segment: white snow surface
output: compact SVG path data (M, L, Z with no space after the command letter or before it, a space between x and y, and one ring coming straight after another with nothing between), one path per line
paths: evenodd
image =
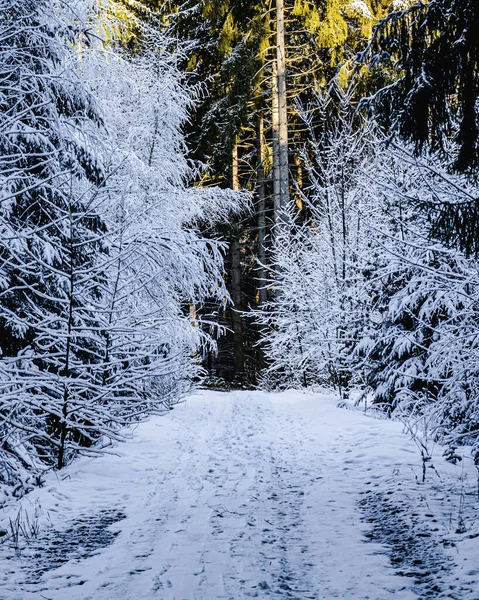
M0 599L6 600L238 600L250 598L407 600L425 597L479 599L479 559L473 472L469 461L455 467L439 459L421 483L421 461L414 442L404 434L400 423L368 417L360 411L337 408L337 397L308 393L222 392L203 391L169 413L138 426L132 439L101 458L81 458L61 473L48 475L46 485L0 512L0 527L8 528L20 508L32 524L37 507L39 534L15 554L11 539L0 546ZM410 557L400 564L390 561L394 544L401 548L403 534L414 541L415 565ZM426 582L434 581L438 589L426 594L413 573L415 567ZM402 532L373 534L396 519ZM95 547L96 538L104 540Z

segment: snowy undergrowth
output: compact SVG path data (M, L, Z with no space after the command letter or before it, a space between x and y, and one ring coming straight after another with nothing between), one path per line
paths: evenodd
M411 441L412 462L404 464L398 463L390 473L381 473L381 456L374 461L381 476L375 474L366 484L358 504L362 511L364 521L372 527L366 534L367 540L385 545L388 549L391 562L398 574L411 578L414 588L421 598L442 597L462 599L479 588L478 570L470 564L477 550L477 539L479 535L477 480L476 469L471 456L471 448L465 447L455 451L454 462L446 460L443 446L432 441L417 427L413 427L410 420L395 417L393 421ZM369 419L386 421L385 413L374 405L368 404L356 406L353 393L353 400L339 403L342 408L360 413ZM378 451L389 445L389 440L378 446Z
M371 482L363 493L359 504L363 511L365 521L372 525L372 529L367 535L368 539L387 545L390 557L398 573L411 578L420 597L466 598L468 593L477 593L479 572L475 567L475 558L479 533L478 508L474 464L455 466L446 464L439 451L433 455L432 462L427 468L426 482L422 482L421 456L417 453L415 464L399 466L379 482Z

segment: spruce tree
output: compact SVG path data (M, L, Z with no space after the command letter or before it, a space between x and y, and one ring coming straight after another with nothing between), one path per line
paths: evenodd
M380 22L375 30L372 41L362 58L370 64L393 64L397 73L397 81L383 88L365 100L391 132L415 144L417 154L425 150L440 151L450 163L452 169L476 176L479 163L479 113L477 105L479 90L479 43L476 32L479 25L479 6L475 0L432 0L428 3L418 3L409 8L393 12ZM479 203L475 198L461 205L444 204L439 212L431 205L421 207L430 214L432 235L454 244L469 254L479 253Z
M297 99L305 104L314 99L314 91L322 88L340 70L344 81L349 78L355 51L365 45L375 23L391 4L388 0L351 2L347 0L325 0L315 3L299 0L284 2L284 26L286 79L286 100L283 104L282 139L288 139L287 145L283 143L282 161L275 149L275 139L279 133L279 122L275 125L275 116L279 116L273 101L277 94L277 76L273 71L278 57L276 52L277 40L276 5L260 0L247 4L240 0L189 0L185 2L170 0L160 5L159 12L161 19L180 41L187 41L187 57L183 66L198 83L207 89L204 99L196 108L187 132L191 156L207 165L202 184L219 183L224 186L231 186L233 179L232 155L238 154L238 184L254 194L257 214L246 216L230 230L224 232L234 249L240 241L242 249L240 262L236 250L231 255L229 270L241 264L241 302L237 305L241 310L265 301L265 269L258 265L255 257L262 256L262 264L269 261L268 252L275 215L284 203L279 201L280 180L284 182L282 196L298 203L297 211L302 205L296 186L308 188L308 174L300 157L303 146L307 143L307 134L296 107ZM247 367L253 378L261 358L256 346L257 332L244 322L243 332ZM233 355L233 336L227 335L221 346L225 365ZM227 325L239 335L239 328L234 326L237 314L230 312L225 315ZM156 10L158 4L153 1L144 0L144 5ZM260 127L263 133L259 139L257 132Z
M2 449L14 453L15 438L21 432L26 444L34 447L41 460L63 466L67 428L79 444L83 434L76 430L77 414L69 408L71 395L86 399L89 375L78 367L95 363L97 322L89 307L98 296L102 277L95 267L97 255L104 251L101 240L104 228L101 218L92 210L91 193L102 181L102 162L93 149L101 122L93 100L77 77L74 67L76 57L72 49L81 31L61 20L61 13L51 0L11 0L0 3L0 23L2 42L0 49L0 192L2 203L0 209L1 240L0 245L0 321L1 341L0 378L2 390L0 411L7 428Z

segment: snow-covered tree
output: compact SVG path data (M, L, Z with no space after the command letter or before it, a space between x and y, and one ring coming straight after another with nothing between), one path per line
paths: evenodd
M237 203L233 194L214 188L204 190L190 186L197 172L196 167L185 158L186 150L182 129L194 100L195 91L189 88L176 66L179 57L167 52L168 42L158 34L146 31L142 42L143 52L132 61L117 54L92 55L90 65L85 65L91 85L101 102L110 139L108 194L109 198L105 216L109 229L108 281L103 299L108 322L108 332L105 339L103 384L109 388L109 395L129 403L122 416L126 418L164 408L180 398L198 372L198 367L191 359L205 344L210 345L214 342L197 318L197 310L206 298L216 298L222 302L227 296L223 281L223 244L201 236L199 225L227 218Z
M438 156L418 158L407 148L391 144L376 169L376 176L368 188L389 221L389 225L375 234L375 243L383 253L383 260L377 262L367 287L372 302L370 324L355 351L360 360L355 365L364 369L367 391L372 392L372 401L384 405L389 412L398 412L427 428L431 434L453 446L467 442L478 448L477 431L478 416L476 404L478 317L477 309L478 279L478 265L476 260L431 238L431 226L450 205L458 206L477 196L477 187L465 176L451 175Z
M99 293L100 274L89 275L101 248L100 236L105 227L100 217L91 211L81 190L98 186L103 176L102 164L97 152L101 119L93 99L75 73L76 56L73 48L82 33L75 22L63 22L57 5L50 1L14 0L0 3L0 201L1 246L0 251L0 327L1 331L0 390L0 407L2 434L2 452L20 457L23 452L49 462L55 453L61 463L61 439L63 435L65 399L71 394L70 384L83 376L75 371L75 363L86 364L94 360L95 351L91 331L95 329L95 319L88 311L89 302ZM75 277L88 280L88 284L75 289Z
M358 119L346 95L338 88L332 90L339 102L333 103L331 96L319 99L309 117L310 145L304 157L312 187L302 195L309 219L299 218L290 210L288 230L275 237L275 297L257 317L263 328L263 341L269 364L267 382L285 386L332 385L344 393L349 385L360 385L362 396L390 413L407 420L412 430L420 430L449 446L452 457L456 446L466 443L472 445L474 458L479 466L479 413L477 408L478 374L478 261L453 247L435 239L436 224L479 196L477 185L466 175L452 174L440 154L416 156L413 148L382 139L375 127Z
M199 226L227 217L240 199L216 188L203 191L190 186L197 168L186 160L182 129L195 95L176 67L176 58L167 51L168 40L143 30L143 52L137 59L123 54L111 38L115 30L106 3L83 2L73 5L55 0L0 2L0 109L2 113L0 128L0 226L2 230L0 253L0 326L2 343L0 365L0 484L24 480L27 472L51 466L62 467L80 451L96 452L111 440L122 439L124 425L166 408L180 399L198 373L194 356L214 341L197 320L195 308L206 298L228 299L223 283L223 244L201 236Z
M367 260L371 221L374 217L374 206L368 204L369 196L363 193L364 173L373 157L372 135L366 123L356 113L351 103L352 87L345 92L335 81L326 94L318 97L315 104L301 110L309 132L310 141L302 156L307 170L310 187L303 191L303 201L308 218L304 220L304 214L296 218L292 209L289 218L289 231L276 235L274 252L277 276L274 299L258 316L264 327L264 349L270 363L270 372L283 377L285 384L332 383L341 393L346 392L352 376L343 358L343 350L349 343L362 309L360 298L361 269Z
M427 2L399 3L392 12L378 23L369 46L361 57L371 65L392 66L396 74L395 81L379 89L364 101L389 129L389 133L414 144L417 153L430 151L438 152L449 161L452 170L477 176L479 161L479 109L477 101L479 90L479 42L475 32L479 23L479 6L476 0L431 0ZM436 236L447 242L454 241L457 247L470 254L479 255L478 227L479 205L476 197L459 204L449 204L444 207L443 218L433 223Z

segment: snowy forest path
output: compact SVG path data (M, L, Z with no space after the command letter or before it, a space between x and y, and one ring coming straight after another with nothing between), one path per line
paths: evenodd
M373 480L377 441L388 423L366 418L358 412L336 409L337 399L291 392L277 395L258 392L201 392L164 417L154 418L138 427L132 439L115 450L116 454L76 461L57 482L33 493L24 506L41 505L42 519L53 528L18 557L5 561L0 551L0 567L9 566L0 578L0 599L23 600L46 598L50 600L236 600L255 598L389 600L408 600L418 597L408 589L410 581L394 575L385 549L376 543L367 543L358 500ZM83 552L86 538L106 531L111 537ZM63 558L48 565L49 540L60 545ZM385 456L386 468L394 469L390 457ZM80 537L74 553L71 540ZM77 528L89 522L88 531ZM108 519L102 527L102 515Z

